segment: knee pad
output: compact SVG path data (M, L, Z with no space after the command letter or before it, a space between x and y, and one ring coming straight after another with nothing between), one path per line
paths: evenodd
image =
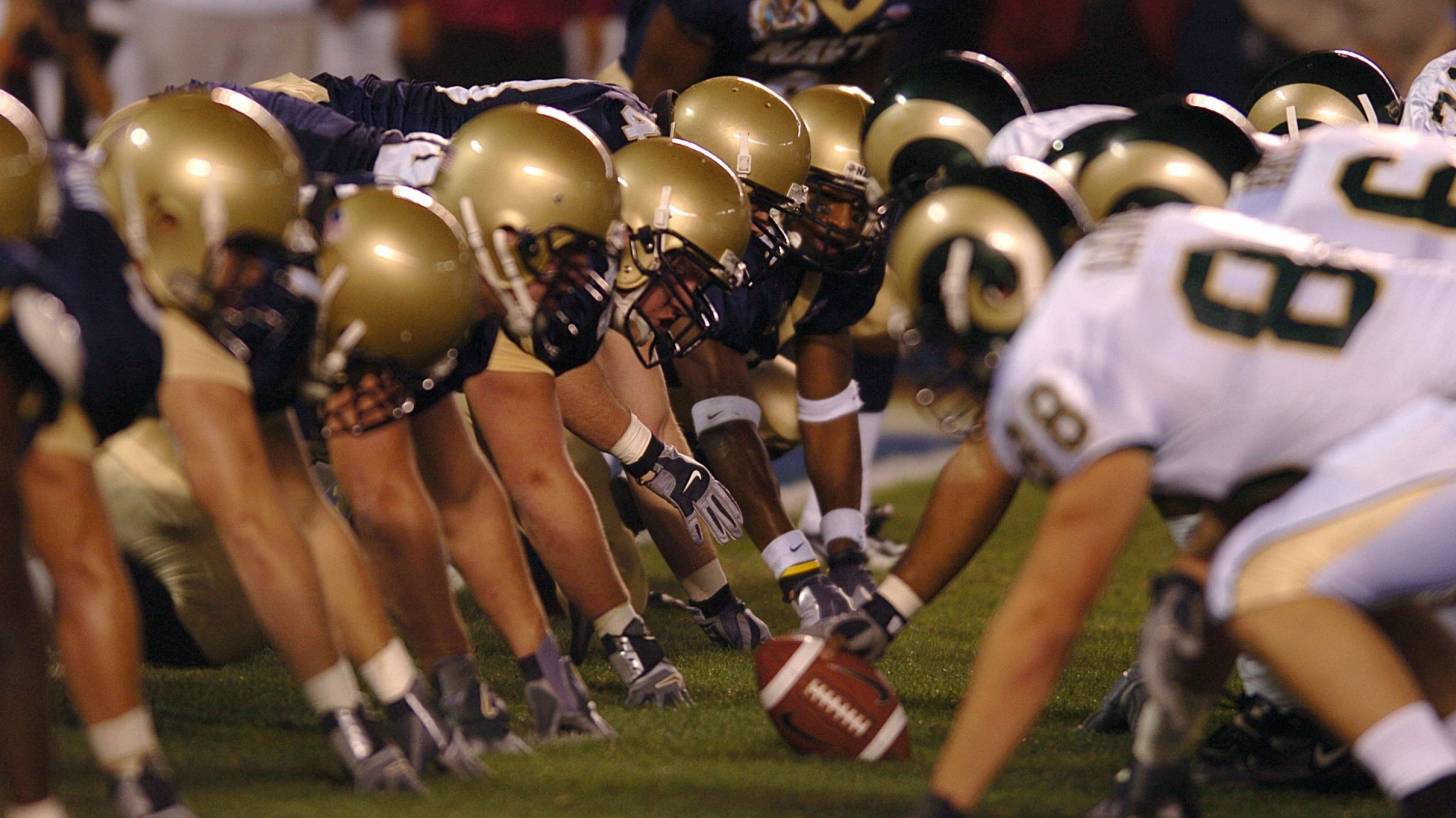
M801 394L797 397L799 417L800 422L823 423L857 413L863 406L857 381L851 379L848 385L840 393L825 399L808 399Z
M756 402L746 397L735 395L724 395L703 399L694 404L691 411L695 434L700 436L709 430L736 421L745 421L757 428L763 412Z

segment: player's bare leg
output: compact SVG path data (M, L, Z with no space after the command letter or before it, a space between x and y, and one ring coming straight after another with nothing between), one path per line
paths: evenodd
M863 478L858 413L861 404L853 377L853 348L848 328L831 335L804 334L796 338L797 373L800 426L808 475L823 514L819 525L832 578L856 605L866 602L875 593L874 581L866 567L864 544L866 525L861 507Z
M403 755L392 745L378 745L365 730L361 694L351 668L335 645L314 560L269 470L268 454L250 397L231 385L182 379L164 381L158 393L159 406L178 443L184 472L202 509L209 515L260 623L321 720L357 786L372 789L420 789L419 781Z
M43 431L21 467L21 489L29 516L30 541L56 583L56 634L71 698L86 727L87 740L98 763L111 782L113 799L122 815L167 814L182 818L191 814L180 801L158 741L150 709L141 700L139 615L129 576L125 574L91 466L93 433L73 405L62 411L69 433L60 431L61 422Z
M0 800L34 809L37 814L53 818L63 818L66 810L50 796L50 757L44 629L32 593L20 546L21 517L16 485L20 428L16 405L19 395L7 369L0 367L0 685L7 693L0 697Z
M743 356L710 339L674 363L677 375L693 406L693 418L699 447L713 469L733 493L743 511L745 529L780 585L785 599L793 605L803 628L849 610L851 602L826 576L806 537L794 527L780 499L778 482L758 430L759 411Z
M409 427L412 420L379 426L360 435L332 434L327 443L334 474L345 497L349 499L354 523L378 574L388 591L389 603L413 652L427 668L447 656L470 654L471 648L465 627L451 600L438 518L419 473L419 467Z
M715 643L748 650L770 637L769 629L734 593L722 566L711 532L704 532L701 543L695 542L677 508L636 480L627 480L640 515L659 550L688 595L697 622ZM608 332L596 359L611 391L658 439L684 453L691 449L675 418L661 370L643 368L629 341L619 333ZM565 379L557 379L563 400L571 399Z
M553 378L546 373L486 371L467 380L464 390L482 437L489 448L524 527L545 564L568 598L593 621L594 629L607 646L615 670L628 685L628 704L672 704L687 698L681 674L669 662L628 599L627 591L611 557L590 497L567 457ZM644 673L633 670L635 666L648 668Z
M642 610L647 605L648 583L639 545L623 520L612 492L612 475L607 463L599 450L569 431L566 437L568 454L575 469L593 498L613 560L628 590L630 602L636 610Z
M414 416L409 423L417 448L428 455L420 461L420 471L429 492L438 507L445 541L453 562L478 602L504 637L526 682L526 697L539 737L550 738L560 734L611 735L611 728L599 717L576 672L557 648L529 573L509 503L491 464L484 458L454 400L446 400ZM462 713L472 707L495 711L499 709L493 695L476 681L473 656L444 657L430 668L448 711Z

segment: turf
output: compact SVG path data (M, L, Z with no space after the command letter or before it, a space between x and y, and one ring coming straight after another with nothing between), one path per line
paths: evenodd
M757 704L749 656L712 649L686 616L674 610L652 609L647 616L689 681L697 706L663 712L628 711L618 705L622 690L598 652L583 670L606 715L623 737L613 744L579 743L541 747L534 756L491 759L492 776L468 783L433 777L428 797L350 795L312 719L274 656L219 671L149 670L146 687L167 749L192 806L203 816L269 816L387 818L462 816L764 816L900 816L918 798L965 682L968 659L1038 520L1043 497L1026 490L980 558L900 638L883 665L909 709L914 750L912 761L871 765L798 758L778 739ZM1147 578L1172 551L1158 522L1149 512L1123 558L1042 721L1017 752L978 816L1078 816L1100 797L1129 745L1124 737L1088 735L1073 729L1129 660ZM1239 786L1204 792L1205 814L1246 818L1312 816L1389 816L1393 810L1375 796L1323 796ZM100 783L89 760L82 735L60 705L59 785L75 816L110 815ZM739 592L778 631L790 630L792 618L751 547L735 542L723 555ZM479 623L474 629L488 678L511 702L520 702L520 682L495 633ZM883 494L901 510L890 532L904 539L925 501L928 485L915 483ZM653 554L648 568L656 585L672 592L669 574Z

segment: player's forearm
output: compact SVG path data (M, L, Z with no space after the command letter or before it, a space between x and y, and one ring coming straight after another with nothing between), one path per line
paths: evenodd
M980 644L972 667L970 687L958 710L950 734L943 745L931 778L930 791L965 812L979 802L1026 732L1030 729L1050 696L1076 635L1080 616L1059 608L1044 588L1037 588L1023 575L998 612Z
M996 464L987 444L981 440L965 442L949 460L939 476L929 503L906 553L892 572L923 601L929 602L953 579L978 552L997 525L1014 495L1018 482Z
M557 377L557 394L565 427L598 450L609 451L631 424L632 414L613 394L598 363L594 360Z

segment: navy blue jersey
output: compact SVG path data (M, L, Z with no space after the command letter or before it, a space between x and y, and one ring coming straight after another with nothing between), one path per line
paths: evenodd
M368 126L407 132L424 132L450 137L466 122L482 112L504 105L526 103L554 107L578 118L613 151L633 140L660 134L649 108L631 93L615 85L588 80L564 79L519 81L469 87L449 86L406 80L384 80L372 74L359 79L321 74L312 79L329 92L328 107L339 114Z
M310 172L341 174L373 170L381 146L403 140L401 134L386 127L375 127L341 114L327 107L281 93L229 83L193 82L185 88L203 88L224 87L245 95L262 105L286 127L298 145Z
M705 295L719 314L719 323L709 337L745 355L750 366L772 359L798 334L832 334L855 324L872 309L884 276L884 264L877 264L868 274L852 276L815 273L788 259L768 266L762 243L753 242L744 261L750 268L752 285L729 290L721 287L711 287Z
M621 57L622 68L630 75L634 72L649 20L660 5L666 4L681 25L713 42L713 56L705 76L735 75L753 78L786 93L819 83L839 80L850 67L866 59L911 18L920 0L636 0L629 19L627 44Z
M55 296L74 322L81 354L80 405L102 439L130 425L152 402L161 377L162 347L157 331L157 308L131 269L129 253L105 213L90 163L72 146L56 142L52 147L53 168L62 194L59 220L52 234L30 245L14 244L0 246L0 269L8 287L29 285Z
M429 390L420 390L415 397L416 412L421 412L435 405L463 387L465 381L487 369L499 336L499 321L494 318L487 318L475 326L467 340L460 347L456 367Z

